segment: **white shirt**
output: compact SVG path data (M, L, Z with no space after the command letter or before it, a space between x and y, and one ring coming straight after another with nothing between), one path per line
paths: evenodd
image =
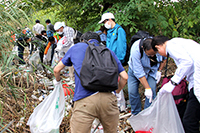
M200 102L200 44L190 39L178 38L173 38L167 42L166 48L166 52L169 53L169 57L173 58L177 66L177 68L175 74L171 79L173 81L177 83L179 83L186 75L186 80L189 81L188 89L190 90L193 86L194 88L194 92Z
M41 31L44 30L45 30L45 28L42 24L38 23L36 23L33 27L33 32L37 34L41 34Z

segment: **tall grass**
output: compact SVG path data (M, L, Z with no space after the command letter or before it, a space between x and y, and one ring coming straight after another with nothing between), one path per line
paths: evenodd
M27 108L27 102L30 102L27 97L25 90L25 88L20 88L24 86L18 86L20 83L16 79L17 73L23 75L23 71L21 70L17 67L11 64L16 56L16 55L11 52L14 45L16 45L14 41L11 41L11 35L20 33L20 31L16 29L19 27L19 28L23 29L28 22L29 24L29 20L28 17L25 12L18 8L25 4L20 1L21 0L1 0L0 3L0 119L1 117L0 126L0 131L3 132L3 131L10 132L15 132L16 127L14 126L19 120L21 116L25 116L24 112L25 113L24 109ZM29 78L30 77L25 77L28 82Z

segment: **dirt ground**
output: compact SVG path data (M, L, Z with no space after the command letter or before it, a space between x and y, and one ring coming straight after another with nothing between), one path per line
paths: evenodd
M5 132L25 133L29 133L30 131L29 126L26 125L27 122L29 117L33 111L34 109L41 101L40 101L31 96L34 94L38 97L41 95L41 92L37 93L39 89L40 90L45 90L49 91L45 85L43 84L38 84L39 82L40 77L36 77L36 78L29 75L28 76L29 82L26 77L25 79L23 76L18 75L17 77L16 75L15 83L9 87L3 86L3 88L1 88L0 95L1 100L0 107L2 107L2 110L0 110L0 114L2 115L0 131L2 131L6 128ZM60 129L60 133L70 133L69 122L71 116L71 112L68 112L70 113L66 116L65 116L61 124ZM123 130L126 133L130 133L134 132L130 126L126 122L127 118L126 118L119 120L119 131ZM175 64L173 62L170 58L168 68L170 70L166 73L171 76L174 72L176 68ZM143 86L139 85L141 86L139 87L142 103L144 103L144 90ZM127 84L124 89L124 91L125 99L128 100L128 93ZM47 76L50 80L53 76L54 75L45 73L46 77ZM125 114L130 112L130 108L127 108L127 112L123 114ZM158 83L158 88L159 88L162 82L162 78L159 84ZM164 71L162 71L162 77L164 77ZM126 66L125 69L128 70L128 66ZM14 88L19 87L19 90ZM26 73L22 73L22 75L24 74Z

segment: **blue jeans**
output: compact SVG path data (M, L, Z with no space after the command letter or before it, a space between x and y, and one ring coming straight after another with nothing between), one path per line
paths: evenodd
M135 77L134 73L129 66L128 75L128 89L129 99L131 107L131 113L135 115L139 113L141 110L141 103L139 91L139 85L140 81ZM154 78L150 76L148 76L147 79L147 81L153 92L153 100L156 96L156 82L155 78ZM146 98L145 101L144 108L145 108L149 107L151 103L149 103L149 99Z
M18 54L19 60L19 64L25 64L23 57L24 49L24 45L23 47L21 43L24 43L22 42L17 42L18 46Z

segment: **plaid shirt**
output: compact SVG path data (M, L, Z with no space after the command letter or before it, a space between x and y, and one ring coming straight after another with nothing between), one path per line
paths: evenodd
M67 42L65 43L66 49L65 46L63 50L66 52L67 52L70 47L74 45L74 40L73 42L74 36L74 29L70 27L66 26L65 26L63 30L64 34L64 36L68 37L67 38Z

